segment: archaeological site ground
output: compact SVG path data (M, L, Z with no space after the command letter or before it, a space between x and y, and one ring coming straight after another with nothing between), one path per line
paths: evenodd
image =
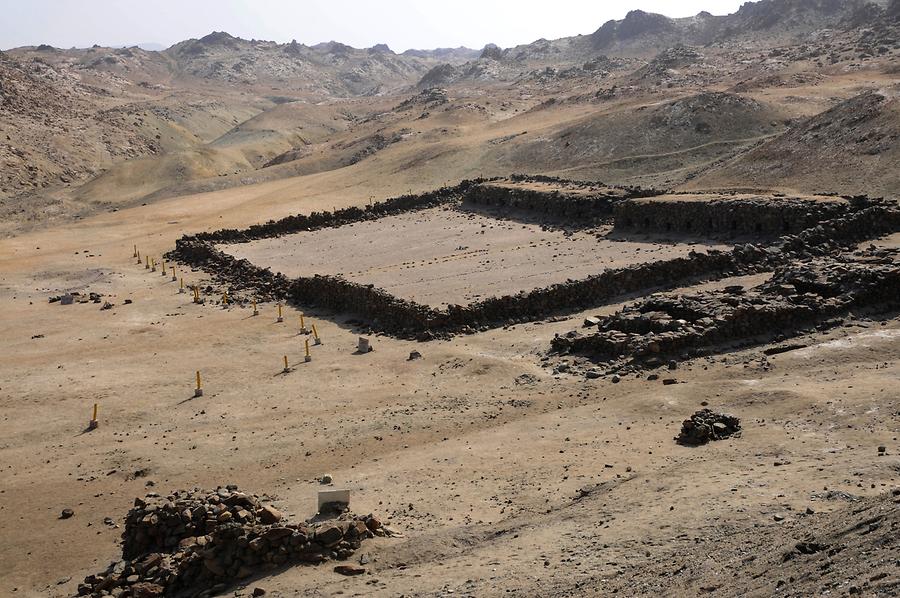
M759 0L728 14L674 19L638 10L579 35L507 48L408 50L246 40L220 31L155 52L138 48L24 46L0 53L0 596L155 598L165 596L899 596L900 582L900 0Z

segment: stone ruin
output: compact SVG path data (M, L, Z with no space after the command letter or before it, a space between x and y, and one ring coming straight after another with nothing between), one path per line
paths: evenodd
M290 524L277 509L263 503L257 496L241 492L234 486L210 491L197 489L177 491L166 497L151 493L144 499L137 499L125 519L121 560L113 563L103 572L87 576L78 587L78 596L129 598L154 598L162 596L206 597L226 589L229 583L281 567L300 563L311 564L347 559L357 550L365 539L390 534L373 515L363 517L346 513L334 513L334 518Z
M740 421L736 416L714 412L709 409L703 409L696 412L688 419L683 422L681 430L675 441L679 444L690 446L698 446L709 442L726 438L739 434L741 429Z
M627 199L659 195L659 191L637 187L609 186L598 183L571 181L545 176L512 175L509 179L489 180L468 186L463 196L464 204L500 207L527 211L546 216L568 219L573 226L583 226L611 220L615 207Z
M362 316L373 331L424 341L540 319L595 307L623 294L663 289L696 282L767 271L807 259L840 254L864 240L900 230L900 212L894 203L863 198L826 198L812 203L769 199L687 202L682 207L678 193L655 199L656 191L563 180L551 177L515 175L507 179L476 179L418 195L406 195L361 207L292 216L242 229L228 229L183 236L166 258L205 270L234 297L247 291L260 300L286 300L298 305L319 307ZM693 252L687 257L645 263L611 269L598 268L598 274L515 294L492 297L467 305L451 305L442 310L398 297L373 285L356 283L339 276L314 275L289 278L223 252L216 245L242 242L378 219L386 216L467 201L527 210L542 218L546 215L589 223L613 209L619 236L627 236L629 214L647 214L655 221L682 213L702 223L710 218L689 210L705 210L709 215L724 209L723 224L739 217L741 223L760 223L764 234L760 235L755 224L749 225L752 233L762 237L784 231L786 217L792 233L753 243L738 243L730 251Z
M709 236L766 236L773 237L798 232L828 220L845 215L853 208L864 207L869 201L865 198L845 198L827 197L811 198L751 195L697 194L673 194L615 203L615 230L626 232L653 233L674 233Z
M815 326L825 326L851 311L862 308L895 309L900 306L900 266L897 262L898 250L871 248L851 255L827 256L779 266L771 279L752 289L732 285L721 290L683 294L655 294L627 306L620 312L598 320L597 330L585 336L575 331L552 340L552 350L560 354L583 354L595 361L644 367L657 367L674 358L699 356L715 347L722 347L739 341L752 342L777 335L790 335Z

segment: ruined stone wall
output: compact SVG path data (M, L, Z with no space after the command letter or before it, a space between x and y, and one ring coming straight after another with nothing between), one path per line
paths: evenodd
M819 224L796 235L788 235L765 247L751 244L741 244L726 252L693 253L686 257L607 270L587 278L511 295L487 299L467 306L453 306L440 310L396 297L381 289L332 276L302 277L291 279L220 251L213 244L225 241L243 241L264 236L257 226L241 232L233 229L180 238L167 257L200 268L228 286L231 292L249 290L263 300L289 300L297 304L319 306L337 311L357 314L368 320L374 329L398 336L423 340L454 333L462 333L546 317L555 313L571 312L595 306L616 296L640 290L669 288L691 279L712 279L768 270L801 258L826 254L846 245L900 229L900 211L887 205L877 204ZM385 202L386 206L342 211L336 215L263 225L275 235L307 229L296 222L314 223L318 226L338 226L353 217L368 218L402 209L413 209L433 201L441 202L459 192L461 185L422 196L411 196Z
M613 214L613 205L627 198L657 195L656 191L630 187L606 187L596 184L567 181L550 177L527 177L523 175L513 175L510 180L516 183L526 183L530 182L558 184L560 188L550 191L509 186L492 181L471 185L463 195L464 201L472 204L526 210L540 214L573 219L573 224L579 224L585 219L604 219ZM591 187L596 188L588 195L582 191Z
M551 346L556 352L586 354L603 361L617 362L622 354L636 364L659 366L664 358L695 355L709 347L776 334L788 335L807 326L828 320L852 310L877 306L886 309L900 308L900 265L897 261L900 252L892 249L873 249L860 254L818 257L801 262L791 262L777 268L772 279L748 291L739 286L688 295L665 295L651 296L601 320L597 332L584 336L574 332L554 339Z
M290 216L277 220L251 226L245 229L221 229L217 231L194 235L200 240L216 243L227 243L244 242L294 233L341 226L362 221L375 220L386 216L435 207L460 198L471 187L488 179L465 180L454 186L441 188L428 193L405 195L360 207L353 206L332 212L313 212L307 215L299 214Z
M786 198L712 198L708 200L679 200L676 194L659 201L650 200L617 202L614 207L615 226L616 230L661 233L669 232L693 234L736 236L740 235L777 236L799 232L823 221L832 219L848 213L851 208L850 203Z

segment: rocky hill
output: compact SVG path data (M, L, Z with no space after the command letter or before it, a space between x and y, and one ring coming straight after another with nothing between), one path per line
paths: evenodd
M690 184L695 188L747 186L767 188L776 187L799 187L810 190L857 193L863 181L868 192L883 195L897 195L900 191L900 90L895 88L872 92L867 92L840 103L831 109L808 119L776 138L708 173Z
M746 3L732 15L700 14L679 20L635 10L584 35L501 48L490 43L482 49L448 48L395 52L384 43L360 50L335 41L313 45L242 39L220 31L158 51L130 48L59 49L46 45L19 48L0 54L0 213L11 228L169 196L292 177L391 160L395 174L411 173L427 165L444 181L487 173L536 172L630 184L742 187L792 186L819 191L896 193L897 181L882 165L893 166L894 100L836 105L867 90L891 98L884 90L900 84L900 0L763 0ZM824 180L801 156L816 155L836 178ZM817 133L804 130L819 120L837 117ZM868 114L860 121L839 115L843 112Z

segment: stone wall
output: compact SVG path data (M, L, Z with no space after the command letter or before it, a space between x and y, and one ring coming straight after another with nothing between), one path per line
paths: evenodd
M351 207L331 212L313 212L307 215L299 214L290 216L277 220L251 226L245 229L222 229L213 232L199 233L193 237L205 241L215 243L227 243L244 242L294 233L341 226L361 221L374 220L391 215L434 207L459 199L471 186L478 184L488 179L465 180L454 186L442 188L421 194L404 195L368 205L364 207Z
M400 211L427 207L457 198L476 182L465 183L419 196L406 196L361 209L356 208L320 215L298 216L244 230L230 229L181 238L167 257L203 269L232 292L249 291L262 300L288 300L298 305L319 306L339 312L356 314L366 319L373 329L401 337L425 340L456 333L467 333L594 307L617 296L635 291L670 288L691 280L706 280L774 269L778 265L839 250L847 245L900 229L900 211L886 204L877 204L853 210L842 216L823 222L796 235L788 235L769 245L740 244L726 252L693 253L685 257L607 270L586 278L510 295L488 299L465 306L452 305L440 310L396 297L381 289L332 276L315 276L290 279L217 250L215 243L244 241L319 227L336 226L361 219L372 219Z
M688 295L655 295L630 305L621 311L600 321L597 332L584 336L574 332L554 339L551 346L555 352L588 355L600 361L617 362L623 354L630 363L655 367L671 358L695 356L711 347L758 338L789 335L806 327L829 320L852 310L877 306L884 309L900 308L900 252L892 249L873 249L861 254L819 257L779 266L770 280L748 291L739 286Z
M510 179L496 180L471 185L463 195L464 201L472 204L524 210L550 216L573 219L572 225L582 224L587 220L605 219L612 215L614 204L628 198L652 196L659 192L635 187L608 187L598 183L588 183L562 180L551 177L528 177L524 175L513 175ZM554 189L527 188L526 183L541 183L553 185Z
M777 236L799 232L820 222L832 219L848 213L852 207L849 201L819 201L808 199L769 197L727 197L712 195L708 199L688 198L679 199L679 195L668 195L664 198L617 202L614 207L615 230L660 233L676 233L721 236Z

